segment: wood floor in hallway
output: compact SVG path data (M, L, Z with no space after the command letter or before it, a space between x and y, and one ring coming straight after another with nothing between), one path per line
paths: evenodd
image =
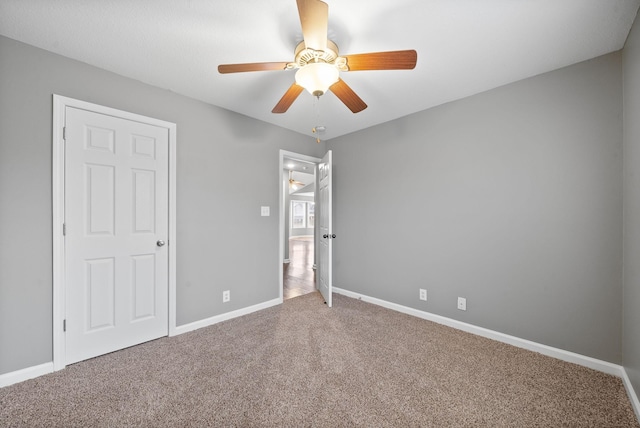
M314 244L313 237L292 237L289 241L289 255L290 263L283 263L283 277L284 281L283 288L283 299L288 299L316 291L315 280L315 270L313 269L314 259Z

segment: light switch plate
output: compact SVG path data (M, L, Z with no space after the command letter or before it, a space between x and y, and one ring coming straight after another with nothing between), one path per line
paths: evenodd
M270 207L268 206L262 206L261 209L261 216L270 216Z

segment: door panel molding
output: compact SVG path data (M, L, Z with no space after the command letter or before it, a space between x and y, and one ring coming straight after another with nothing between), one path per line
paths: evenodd
M65 161L64 128L66 119L65 114L67 106L128 120L156 126L167 129L169 136L168 195L169 216L168 251L168 336L176 335L176 184L176 124L148 117L54 94L53 98L52 161L53 253L53 370L63 369L66 365L64 324L66 295L65 249L63 224L65 217L64 191ZM108 149L108 136L101 136L96 133L96 149ZM152 156L144 140L136 144L141 156Z

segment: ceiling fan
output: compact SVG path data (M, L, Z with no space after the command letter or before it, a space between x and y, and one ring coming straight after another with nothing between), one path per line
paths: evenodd
M305 187L307 185L303 183L294 179L293 180L292 170L289 170L289 186L295 190L298 185L301 188Z
M296 0L304 39L295 49L295 58L293 62L277 62L230 64L219 65L218 70L221 74L242 72L298 69L295 76L295 81L273 109L272 113L285 113L304 89L317 97L323 95L327 90L331 90L354 114L368 108L364 102L339 76L339 71L388 70L413 69L417 61L417 52L413 50L390 51L339 56L337 45L327 38L328 30L328 4L319 0Z

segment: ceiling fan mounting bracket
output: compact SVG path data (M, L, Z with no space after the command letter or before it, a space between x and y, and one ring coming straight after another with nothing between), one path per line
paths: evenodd
M321 62L330 64L334 64L338 58L338 46L330 40L327 40L327 48L324 50L307 49L304 40L298 44L295 49L295 63L297 68L301 68L308 64Z

